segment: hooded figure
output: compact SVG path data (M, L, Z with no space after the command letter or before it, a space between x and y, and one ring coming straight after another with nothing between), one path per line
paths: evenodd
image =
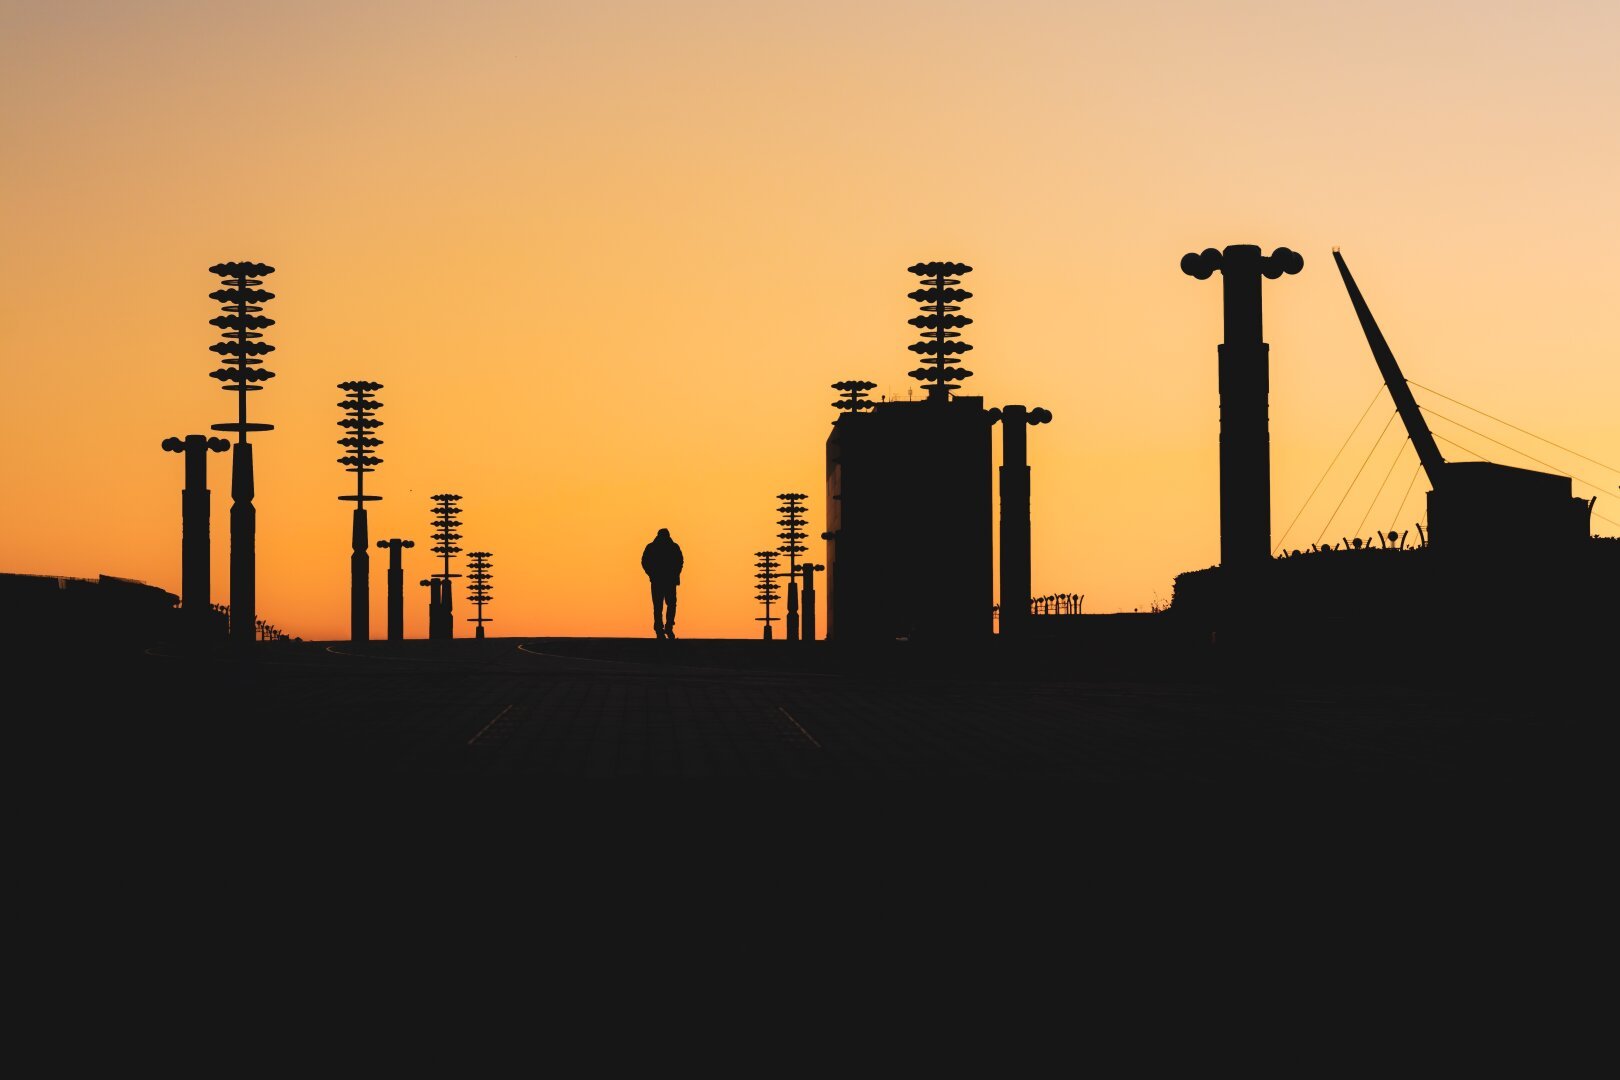
M656 636L661 639L674 639L674 623L676 611L676 592L683 566L683 556L679 545L671 538L668 529L660 529L654 539L644 548L640 564L650 580L653 611L653 625Z

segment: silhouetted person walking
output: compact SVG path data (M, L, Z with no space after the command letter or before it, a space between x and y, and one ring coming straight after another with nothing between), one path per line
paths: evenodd
M641 560L641 566L650 579L654 629L656 637L674 639L674 623L676 611L676 592L683 566L683 557L680 547L670 536L668 529L660 529L654 539L645 547Z

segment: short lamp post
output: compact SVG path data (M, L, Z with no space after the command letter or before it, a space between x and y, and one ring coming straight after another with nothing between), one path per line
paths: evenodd
M481 640L485 637L484 623L494 621L483 614L484 606L492 600L492 590L491 553L486 551L476 551L469 553L468 591L469 599L476 609L477 614L467 620L476 623L475 638Z
M764 605L764 616L755 618L764 624L762 636L764 640L772 640L774 636L772 624L779 619L771 614L771 607L778 597L777 579L779 575L776 562L779 553L775 550L763 550L755 553L757 571L754 575L758 581L756 588L756 599Z

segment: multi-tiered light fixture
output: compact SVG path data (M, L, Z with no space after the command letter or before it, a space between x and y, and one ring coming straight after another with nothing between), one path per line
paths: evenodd
M340 500L357 502L353 514L351 568L351 639L355 641L369 640L369 538L365 502L378 500L382 497L364 493L364 477L382 462L372 451L383 443L372 432L383 423L373 415L382 405L373 395L383 384L369 381L357 380L337 384L347 395L338 404L345 414L338 424L345 434L337 442L348 452L337 461L356 476L356 492L351 495L339 495Z
M235 422L210 425L214 431L236 432L237 440L233 447L230 572L230 639L238 643L252 643L256 636L256 520L252 450L248 437L250 432L274 430L271 424L248 422L246 396L276 374L263 366L263 358L276 348L262 340L262 330L274 324L274 320L259 314L274 294L259 287L274 268L257 262L225 262L210 267L210 272L222 278L223 287L209 294L226 312L209 321L221 330L224 340L209 346L225 366L208 373L223 384L222 388L238 395L238 417Z
M799 587L797 577L799 557L808 551L803 542L806 537L805 500L807 496L802 493L780 493L777 497L781 503L779 525L783 530L776 535L782 541L777 550L788 559L788 577L786 621L786 636L788 641L799 641L800 635Z
M855 413L875 407L876 403L867 398L868 392L876 387L876 383L864 380L844 380L830 385L841 394L840 399L832 403L834 408L849 413Z
M973 375L972 371L951 365L952 359L971 350L972 345L958 340L960 329L974 320L955 313L960 310L960 301L971 298L972 293L959 288L960 276L972 271L969 265L953 262L921 262L908 267L909 272L921 277L924 287L907 294L922 306L924 313L907 321L922 330L922 340L907 346L911 351L928 357L924 365L907 373L926 385L928 400L946 401L953 391L960 389L956 384Z
M430 638L449 639L454 637L451 587L452 579L462 575L450 571L450 559L463 550L455 543L462 535L455 531L461 523L458 517L461 495L457 494L437 494L430 497L434 505L433 511L432 538L436 543L429 549L443 560L443 571L430 576L437 584L430 593Z
M485 638L484 623L494 620L484 617L483 610L484 606L491 601L492 586L488 583L492 580L491 564L492 553L485 551L469 552L468 594L477 611L476 616L468 619L476 624L475 638L481 639Z
M763 635L764 640L770 640L774 637L772 625L779 618L771 614L771 607L778 597L778 587L776 583L778 576L776 561L779 553L774 550L763 550L755 553L757 571L754 576L759 580L756 589L756 599L764 605L764 615L754 620L764 622Z

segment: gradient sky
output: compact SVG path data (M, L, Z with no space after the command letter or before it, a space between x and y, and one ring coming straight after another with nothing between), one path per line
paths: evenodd
M1273 534L1278 541L1364 412L1380 381L1329 254L1339 244L1409 378L1609 465L1620 465L1620 64L1620 4L1602 3L618 3L38 3L0 2L4 243L0 245L0 467L6 500L0 571L137 578L178 592L181 460L158 444L232 418L235 400L210 379L215 261L269 261L275 379L249 410L277 430L256 437L260 617L307 639L346 637L351 476L335 463L340 380L384 383L372 537L411 536L407 580L428 574L429 494L461 493L466 548L493 551L495 635L646 634L648 604L638 553L665 526L687 552L679 625L686 636L756 635L751 552L776 543L776 492L803 490L819 526L834 380L867 377L893 396L909 392L912 261L968 261L972 395L1052 409L1056 422L1032 432L1035 592L1081 592L1091 612L1168 603L1174 575L1218 560L1216 344L1221 336L1219 282L1185 278L1177 264L1185 251L1244 242L1301 251L1304 273L1266 285L1266 336L1272 347ZM1380 400L1286 540L1291 547L1420 521L1424 485L1396 430L1372 448L1392 405ZM1620 533L1620 475L1420 393L1442 413L1600 486L1595 532ZM213 460L215 600L226 601L228 464ZM1438 420L1435 431L1496 461L1543 467ZM425 635L425 590L410 586L407 633ZM374 553L374 627L381 633L384 553Z

